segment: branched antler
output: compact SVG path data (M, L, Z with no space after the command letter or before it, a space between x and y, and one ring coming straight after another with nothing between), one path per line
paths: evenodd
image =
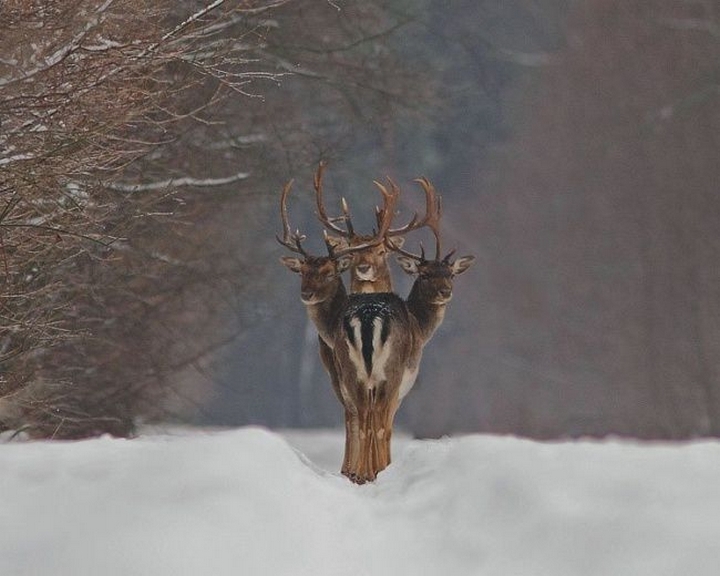
M403 250L392 242L392 237L406 234L411 231L424 227L430 228L435 238L435 260L440 260L442 250L441 246L440 221L442 210L441 197L437 192L432 184L425 178L419 178L414 181L419 183L425 192L426 202L425 215L419 220L417 212L413 217L409 223L401 228L390 230L386 233L388 246L393 250L420 261L426 261L424 250L422 246L420 255L413 254ZM446 258L453 256L451 251Z
M349 240L353 239L359 242L333 253L336 256L358 251L381 244L384 240L390 228L395 212L400 193L398 187L389 179L390 190L378 182L374 182L383 195L383 208L376 208L378 228L371 236L362 236L356 233L352 223L349 208L346 200L342 197L342 216L332 218L328 216L324 204L322 180L326 163L321 161L314 178L314 186L316 194L317 216L325 228ZM341 221L345 223L345 228L340 227L336 223Z
M326 165L326 161L321 161L319 165L313 181L316 194L317 215L324 227L334 232L343 237L349 238L355 234L353 229L347 204L344 198L342 200L343 216L332 218L328 217L324 205L322 181ZM339 221L344 221L346 225L347 229L343 229L334 223Z
M289 222L286 202L289 193L294 181L290 180L284 187L281 195L280 206L280 210L283 229L283 236L282 240L277 234L276 238L279 243L292 251L300 254L304 256L308 255L301 244L307 237L301 234L299 230L292 234Z

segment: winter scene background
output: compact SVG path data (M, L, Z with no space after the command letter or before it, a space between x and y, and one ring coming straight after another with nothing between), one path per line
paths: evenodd
M720 7L708 1L571 0L369 0L235 0L156 2L133 0L0 2L0 469L0 574L314 574L603 575L714 574L719 562L720 438L720 146ZM339 473L344 443L343 414L318 357L316 332L299 299L299 281L279 264L279 191L293 178L292 217L314 253L324 249L312 191L312 177L320 161L326 162L325 199L334 212L346 197L358 230L371 231L379 195L373 183L391 177L401 187L399 222L423 209L423 194L414 179L427 176L443 197L443 246L477 258L457 283L444 321L426 348L417 382L397 414L392 463L373 483L355 486ZM412 280L391 260L396 291L406 297ZM433 244L426 230L405 239L410 250Z

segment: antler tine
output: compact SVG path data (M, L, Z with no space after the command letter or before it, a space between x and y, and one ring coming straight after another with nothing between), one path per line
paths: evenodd
M386 187L374 180L374 182L378 187L383 195L384 201L382 209L376 207L376 213L378 220L378 230L374 232L373 236L359 244L347 247L341 250L332 252L332 257L338 257L347 254L360 251L381 244L386 238L386 234L392 221L399 194L399 190L395 184L388 178L392 191L388 191Z
M346 199L341 197L341 203L343 212L343 216L341 217L345 222L347 230L348 237L351 237L355 235L355 233L350 214L348 205Z
M418 256L418 254L411 253L394 244L391 238L388 238L386 241L389 248L393 251L406 256L414 259L419 262L426 262L424 248L421 243L420 248L421 252Z
M419 183L425 192L426 198L426 214L421 224L431 229L435 238L436 252L435 259L439 260L441 256L440 219L442 211L441 198L437 193L433 185L425 178L419 178L414 181Z
M440 221L442 212L441 197L437 193L433 185L425 178L419 178L414 181L419 183L425 192L426 200L426 205L425 214L422 219L418 219L417 213L407 225L399 229L389 231L387 235L389 237L403 234L422 227L427 227L431 229L435 238L435 259L440 260L442 248L441 246ZM424 249L421 244L421 255L412 254L395 246L390 239L388 243L391 249L404 255L415 259L419 261L425 261L425 256Z
M321 161L318 166L313 182L316 195L317 216L324 227L338 234L343 237L349 238L353 233L347 204L343 198L343 209L344 215L336 218L330 218L327 214L324 205L322 182L323 175L326 165L326 161ZM346 222L348 229L346 230L334 224L337 220L342 220Z
M383 208L376 207L376 216L378 227L376 238L383 239L387 235L390 230L390 226L395 215L396 208L400 194L400 190L393 180L388 177L387 179L391 189L390 191L378 181L373 181L383 195Z
M439 226L440 208L440 198L432 184L425 178L421 178L414 180L421 185L425 193L426 199L425 215L421 218L415 213L409 223L400 228L389 230L386 235L387 237L403 235L415 230L426 226L431 228Z
M293 184L294 180L290 179L284 187L281 196L280 207L281 217L283 228L283 236L282 240L277 234L276 238L279 243L294 252L307 256L306 252L302 247L301 243L306 237L300 234L298 229L293 235L289 224L287 208L287 197Z
M452 258L456 252L458 250L454 249L453 248L443 259L443 263L449 264L450 263Z

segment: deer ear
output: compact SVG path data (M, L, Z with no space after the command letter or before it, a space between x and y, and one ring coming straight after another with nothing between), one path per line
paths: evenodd
M475 259L475 256L464 256L457 259L452 265L452 272L454 275L458 275L464 272L468 269Z
M301 271L302 262L299 258L284 256L280 258L280 262L285 266L292 271L296 273L300 273Z
M348 269L352 263L353 259L352 255L345 255L338 258L337 263L337 267L338 273L341 273Z
M408 274L412 275L418 273L418 269L416 260L407 256L401 255L396 258L398 262L404 271Z

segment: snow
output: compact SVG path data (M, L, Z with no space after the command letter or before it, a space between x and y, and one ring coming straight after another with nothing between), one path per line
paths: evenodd
M429 442L400 437L394 445L394 463L372 484L356 487L337 473L344 443L341 432L276 432L254 427L234 430L149 433L132 440L105 438L75 442L0 442L0 575L52 575L395 575L611 576L717 575L720 558L720 443L715 441L670 444L611 441L537 442L515 438L472 435Z

